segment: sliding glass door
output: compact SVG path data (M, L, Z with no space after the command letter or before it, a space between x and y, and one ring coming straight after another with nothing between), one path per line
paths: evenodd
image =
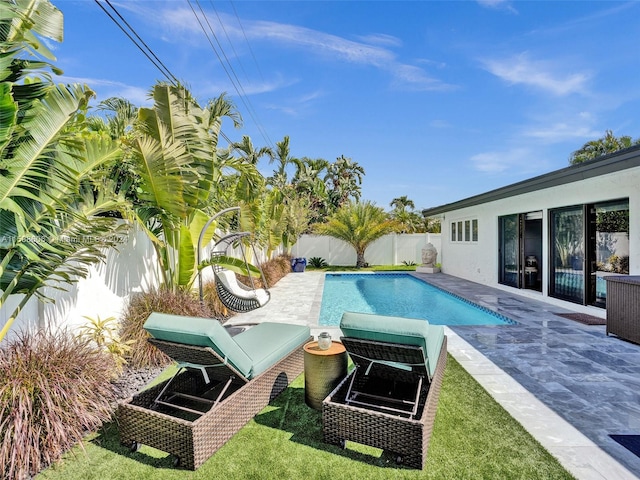
M629 204L628 199L568 207L550 211L550 242L551 264L549 295L566 300L582 304L604 307L606 302L606 282L604 278L610 274L629 274Z
M499 283L513 287L530 289L541 291L542 260L542 211L522 213L499 217Z
M579 303L584 303L585 285L584 265L585 261L584 252L584 206L574 206L550 211L550 249L551 253L550 276L550 295L566 300Z
M505 216L499 218L499 232L500 236L499 241L499 256L500 260L499 271L499 283L517 288L521 288L521 279L519 273L521 270L521 256L520 248L521 244L520 240L521 220L521 216L516 214Z

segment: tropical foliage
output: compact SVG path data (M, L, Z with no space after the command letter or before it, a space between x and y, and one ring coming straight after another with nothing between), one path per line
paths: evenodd
M440 220L431 218L424 218L419 212L415 210L415 205L413 201L406 196L402 196L393 199L389 205L394 208L388 215L397 222L399 226L397 230L401 233L422 233L426 232L435 233L440 233Z
M588 141L579 149L573 152L569 159L569 163L573 165L587 161L631 147L635 145L640 145L640 138L634 140L629 136L624 136L616 137L611 130L607 130L604 136L596 140Z
M357 202L351 201L336 211L325 223L316 225L315 231L319 234L331 236L344 241L354 247L357 257L356 268L366 267L365 252L368 246L380 237L397 229L397 223L389 218L382 208L376 206L370 202Z
M97 215L119 208L119 199L115 196L109 183L91 184L91 172L103 164L118 158L122 152L109 137L87 130L84 121L87 104L93 93L88 87L80 85L55 85L49 72L60 73L48 60L55 59L37 35L58 41L62 40L63 25L61 12L46 0L35 1L1 2L0 7L0 222L2 229L0 240L0 308L4 305L9 295L19 293L25 296L12 313L0 334L1 341L25 303L35 294L46 300L42 287L49 285L59 288L87 274L89 266L104 259L104 248L117 245L119 227L114 219Z

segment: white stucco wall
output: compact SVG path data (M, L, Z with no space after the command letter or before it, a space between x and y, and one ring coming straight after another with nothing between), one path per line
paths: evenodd
M630 215L629 232L629 262L630 274L640 274L640 167L637 167L572 183L515 196L475 206L447 212L443 215L442 228L441 260L443 272L480 283L498 286L498 271L499 267L498 236L499 232L498 217L506 215L542 211L542 237L543 241L542 266L542 295L546 296L548 291L549 253L548 211L552 209L569 206L602 202L624 198L628 198ZM478 243L451 242L451 222L478 218Z

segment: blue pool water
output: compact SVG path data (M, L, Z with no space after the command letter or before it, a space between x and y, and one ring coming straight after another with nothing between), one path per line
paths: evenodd
M433 286L419 280L408 274L326 274L319 324L325 326L338 326L343 313L349 311L412 318L427 319L431 324L444 325L497 325L514 324L515 322L501 315L468 302Z

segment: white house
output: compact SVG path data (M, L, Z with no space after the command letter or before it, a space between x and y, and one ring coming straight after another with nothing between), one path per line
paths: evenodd
M595 307L605 307L606 283L603 276L614 274L640 274L640 147L633 147L587 162L572 166L452 203L423 210L425 217L440 217L442 222L441 252L439 257L444 273L500 288L514 288L528 296L540 296Z

